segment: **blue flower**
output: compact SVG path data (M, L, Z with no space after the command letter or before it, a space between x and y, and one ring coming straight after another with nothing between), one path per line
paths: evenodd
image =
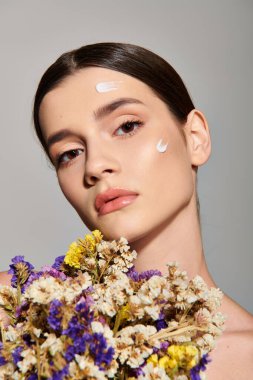
M49 316L47 317L47 321L49 325L53 330L61 332L61 325L62 319L61 314L59 317L59 315L61 312L62 303L57 299L55 299L51 302L49 312Z
M115 352L113 348L111 347L107 347L107 342L105 338L102 333L94 333L92 337L92 341L90 344L90 351L94 357L95 361L95 364L99 366L101 370L102 369L104 368L100 366L103 364L107 366L110 364L113 358Z
M28 378L27 380L38 380L38 378L37 374L31 374Z
M23 339L23 340L28 347L32 346L33 342L33 341L30 334L28 333L24 333L22 337Z
M63 378L69 374L69 365L67 364L62 370L55 372L51 378L49 379L52 380L60 380L65 379Z
M86 326L90 326L90 325L94 318L94 313L90 309L91 300L89 296L88 302L82 301L77 303L75 309L78 313L79 318L81 318L83 322Z
M19 346L17 347L16 347L12 353L12 357L13 357L14 364L16 364L23 359L21 355L21 353L23 350L24 349L20 346Z
M73 316L69 321L67 329L63 330L62 333L63 334L69 336L73 341L79 337L83 332L83 324L80 323L77 316Z
M20 282L20 278L22 280L22 284L24 284L27 280L28 279L31 272L34 268L33 265L28 262L24 260L24 256L19 256L19 255L14 257L11 261L12 261L12 265L9 265L10 268L8 272L10 274L12 274L11 285L16 288L17 287L18 279ZM26 276L24 278L24 276L25 271L26 272Z
M60 256L56 257L56 258L53 265L52 264L52 268L53 268L59 271L61 270L61 266L64 260L65 256L66 255L64 255Z
M200 371L202 371L206 370L206 366L211 360L208 355L209 354L204 354L201 359L199 363L190 370L190 379L193 380L201 380L200 374L199 376Z
M91 339L91 335L86 333L82 337L75 339L74 344L69 346L68 347L65 354L65 359L69 362L71 362L74 358L76 353L80 355L84 353L86 349L86 345Z
M62 334L69 336L73 341L82 336L84 332L88 331L94 318L94 314L92 310L91 312L89 306L89 302L82 301L78 303L77 304L75 308L77 315L73 316L70 320L68 324L68 328L63 331L62 330Z
M6 364L7 363L5 359L1 354L1 352L3 348L3 344L4 343L0 342L0 366L2 366Z

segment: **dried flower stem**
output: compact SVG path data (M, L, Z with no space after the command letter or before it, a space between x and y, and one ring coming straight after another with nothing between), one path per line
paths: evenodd
M180 335L185 332L197 330L195 331L206 331L206 328L202 328L198 326L194 325L189 325L184 327L179 328L176 330L172 331L172 328L170 328L164 329L155 334L150 337L152 339L166 339L173 336Z
M40 355L40 345L38 340L35 336L36 343L37 359L37 368L38 380L41 380L41 370L40 366L41 368Z
M0 326L1 338L4 345L6 341L5 339L5 335L4 328L2 321L0 321Z
M21 302L21 288L20 283L18 280L17 287L17 305L19 306Z

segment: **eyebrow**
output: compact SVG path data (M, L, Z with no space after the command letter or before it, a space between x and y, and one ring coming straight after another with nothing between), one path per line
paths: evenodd
M119 99L100 107L93 113L94 115L95 120L99 120L107 116L119 108L126 105L131 104L141 104L143 105L144 103L137 99L133 98L119 98ZM64 129L58 132L57 132L49 137L47 141L47 151L54 144L64 139L64 138L72 136L76 134L71 131L67 129Z

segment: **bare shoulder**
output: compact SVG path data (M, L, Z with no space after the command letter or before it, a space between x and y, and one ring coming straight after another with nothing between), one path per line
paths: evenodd
M6 272L0 272L0 285L10 285L11 283L11 278L12 276Z
M221 337L218 339L216 347L210 355L212 360L207 369L207 378L211 380L213 379L218 380L226 379L235 380L247 380L252 377L253 369L253 315L236 303L237 302L231 301L227 314L227 327Z

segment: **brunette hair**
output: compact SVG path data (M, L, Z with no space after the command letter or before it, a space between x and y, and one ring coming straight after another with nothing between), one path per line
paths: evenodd
M158 55L149 50L139 46L131 44L110 42L98 43L83 46L77 49L62 54L45 72L40 81L35 95L33 113L33 117L35 129L38 138L49 159L51 160L48 152L47 145L42 133L39 117L39 111L41 103L45 95L60 84L64 79L82 69L90 67L101 67L121 72L136 78L149 86L154 92L166 105L177 121L182 125L186 122L188 113L195 108L190 96L180 76L170 64ZM199 221L200 219L200 208L198 194L197 196L197 206ZM185 136L181 127L180 131L186 144Z

